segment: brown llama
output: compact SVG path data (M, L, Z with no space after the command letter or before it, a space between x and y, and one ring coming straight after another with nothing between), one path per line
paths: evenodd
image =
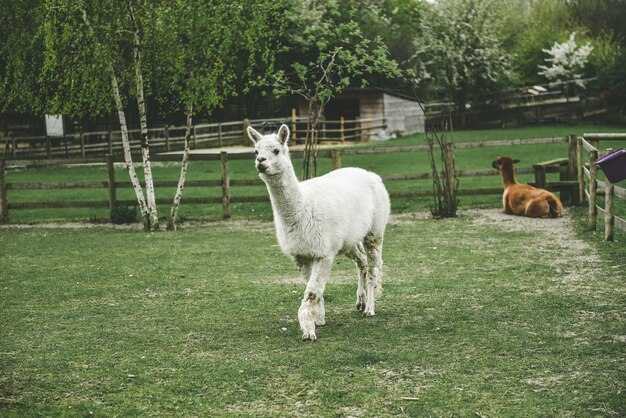
M543 218L550 217L555 218L561 216L563 211L562 203L556 195L546 190L529 186L531 185L517 183L515 177L514 164L520 162L507 156L503 156L492 162L492 167L498 170L502 176L504 186L503 201L503 213L530 217Z

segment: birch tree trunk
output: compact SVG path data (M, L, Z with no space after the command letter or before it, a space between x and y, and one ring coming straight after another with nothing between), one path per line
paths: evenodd
M143 80L141 65L140 38L138 25L137 25L131 3L128 3L130 20L133 26L134 45L133 46L133 57L135 65L135 72L136 94L138 109L140 120L140 140L144 175L144 179L146 186L146 193L149 222L149 230L159 230L159 223L157 211L153 178L151 167L147 118L147 114L144 95Z
M109 60L108 64L111 82L112 91L119 119L125 160L130 179L133 186L144 224L144 228L149 229L149 222L148 209L145 201L141 184L136 173L132 159L126 119L118 83L112 61ZM99 46L97 38L91 25L85 9L82 9L82 18L89 32L93 39L96 46Z
M170 231L176 230L176 219L185 184L187 172L187 164L189 156L190 143L192 127L192 122L193 104L190 103L187 110L186 121L186 130L184 144L184 150L181 165L181 170L177 187L174 199L170 212L167 225L167 230Z
M145 201L142 187L133 164L128 133L128 129L118 84L115 74L111 64L111 81L114 98L118 112L118 116L120 124L124 154L126 164L140 210L145 231L150 229L150 221L148 208Z

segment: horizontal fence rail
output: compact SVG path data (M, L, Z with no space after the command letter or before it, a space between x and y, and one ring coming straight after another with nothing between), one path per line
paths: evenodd
M85 158L102 158L106 155L123 155L121 130L68 134L62 137L37 136L23 137L10 136L0 143L0 152L6 159L15 160ZM283 122L290 127L295 143L304 142L306 134L307 119L302 117L252 120L192 125L190 149L219 148L226 146L248 145L247 127L251 125L259 130L268 130L277 129ZM328 142L352 142L369 141L372 136L386 128L385 118L369 118L349 120L342 118L338 120L323 120L318 125L318 139L321 143ZM186 126L164 126L159 128L147 129L152 153L183 150L186 131ZM140 129L130 129L128 133L131 150L138 153L140 149Z
M622 141L626 144L626 134L600 134L586 133L578 139L577 154L577 159L580 194L585 196L588 203L588 226L590 231L595 231L597 227L597 220L598 214L603 215L605 227L605 241L614 241L614 227L626 232L626 220L614 215L614 198L626 199L626 190L611 183L608 179L600 180L598 174L598 168L595 163L598 159L613 151L610 149L600 150L600 141ZM598 196L604 196L604 208L598 204ZM585 179L587 185L585 189Z
M103 181L79 183L7 183L5 177L5 162L0 162L0 222L8 223L10 210L56 208L107 208L111 210L118 205L134 206L138 203L133 200L118 200L117 189L133 188L130 181L118 181L115 177L113 166L113 159L110 155L106 160L108 180ZM181 205L199 204L222 205L223 217L227 218L231 216L231 204L237 203L270 202L267 194L255 196L232 196L232 189L245 186L263 186L261 179L230 179L228 161L244 159L252 161L255 153L245 148L243 152L197 153L190 154L190 161L221 161L221 180L187 180L184 188L208 188L221 189L221 197L183 197ZM52 202L10 202L8 192L18 190L67 190L70 189L97 189L108 190L108 200L82 201L60 200ZM427 152L428 147L424 145L366 148L321 148L318 153L318 158L331 158L333 168L341 167L341 156L388 153ZM572 140L568 137L552 137L523 140L491 141L454 144L451 150L457 149L508 145L567 142ZM383 176L383 182L403 182L428 179L432 177L431 172ZM502 194L502 187L492 188L458 189L459 196ZM403 192L390 192L390 198L416 198L433 196L431 190L418 190ZM458 177L494 176L500 175L494 168L483 170L462 170L455 172ZM180 161L181 153L154 154L152 160L157 162ZM155 188L166 187L175 188L178 182L177 181L154 181ZM535 174L537 179L536 168L520 168L516 170L518 174ZM291 155L295 158L301 158L304 152L300 150L292 150ZM171 200L157 198L157 204L172 204ZM549 189L554 185L558 186L559 182L547 183L542 186ZM546 172L559 172L559 167L548 167Z

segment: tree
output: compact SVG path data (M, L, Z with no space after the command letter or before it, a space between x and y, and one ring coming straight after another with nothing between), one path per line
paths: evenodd
M277 95L293 94L303 97L308 102L307 129L302 177L306 179L316 175L318 142L317 141L317 127L326 105L331 98L351 85L366 84L366 76L378 73L393 77L400 75L396 62L391 59L387 47L380 39L367 39L352 16L357 12L353 9L340 10L339 4L332 0L291 0L288 18L285 45L278 60L284 65L268 76L263 82L272 86Z
M498 25L498 2L494 0L442 0L432 5L431 13L422 20L422 37L418 40L419 48L413 59L417 83L422 89L427 83L445 99L452 99L462 115L462 123L464 126L464 114L469 101L498 90L501 85L511 77L510 59L503 47L503 41L499 38Z
M97 1L46 0L37 11L41 16L40 34L44 59L36 77L46 89L44 105L47 111L73 116L96 116L116 109L120 123L126 163L146 229L158 229L159 225L150 159L147 102L158 103L184 111L188 125L187 138L179 184L170 215L169 226L173 227L183 190L189 147L189 130L193 113L200 110L210 112L229 97L238 93L236 86L243 86L254 70L271 61L270 44L276 32L270 25L280 9L280 2L245 0L226 1L185 1L111 0ZM137 107L144 178L146 185L145 194L134 167L128 134L128 126L125 109L134 101Z
M348 16L357 22L364 36L368 39L380 38L388 48L391 57L398 63L399 67L406 70L410 68L410 59L415 54L417 46L416 40L421 36L421 21L428 7L427 3L420 0L339 0L340 7L347 10L358 9L358 13Z
M576 43L576 33L572 31L568 40L562 43L556 43L549 49L541 50L549 55L545 60L551 66L543 65L539 65L540 70L539 74L545 76L549 81L560 83L566 83L568 89L576 85L584 88L584 82L582 79L582 70L586 64L593 47L589 44L578 46ZM568 91L568 97L570 92Z
M222 105L226 99L246 90L254 74L263 73L272 66L274 56L272 52L279 25L279 18L283 12L281 2L266 0L237 0L226 2L219 0L180 0L162 3L155 11L157 25L151 26L152 33L146 34L147 52L153 55L150 60L154 68L152 75L152 89L160 93L155 98L171 111L184 111L187 127L179 181L168 219L168 229L175 229L175 223L186 177L192 119L197 112L209 114Z
M145 181L147 186L147 204L144 198L143 190L136 172L131 153L125 112L117 76L113 63L113 58L115 51L102 44L98 34L92 25L86 8L82 7L78 10L82 17L82 21L91 39L92 45L99 55L96 56L103 61L111 82L111 90L118 114L122 136L122 142L124 149L124 158L141 213L145 230L158 230L159 226L154 195L154 187L152 181L152 170L150 164L150 158L147 133L147 123L145 119L145 108L143 108L143 86L139 48L138 34L136 25L133 29L134 42L133 47L133 55L135 66L135 78L137 99L140 114L142 114L142 133L141 143ZM129 19L134 23L132 5L128 2ZM145 137L144 134L144 124L145 126Z

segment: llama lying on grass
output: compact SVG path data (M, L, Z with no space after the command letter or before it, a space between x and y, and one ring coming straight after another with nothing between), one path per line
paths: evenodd
M543 218L550 217L558 217L562 215L563 209L562 203L557 196L546 190L533 187L529 185L517 183L515 177L514 164L520 161L511 159L511 157L503 156L492 162L492 167L498 169L502 176L504 186L503 201L503 213L532 217L539 217Z
M383 261L382 256L383 238L390 211L389 196L379 176L359 168L345 168L333 171L321 177L299 182L294 171L290 158L287 144L289 129L284 123L276 134L262 135L251 127L248 128L248 135L255 146L256 158L255 165L261 178L266 184L271 200L277 239L282 251L294 260L307 284L298 314L303 340L316 340L316 325L325 325L325 314L323 293L336 255L343 254L357 263L358 281L356 308L365 316L375 316L375 300L382 290L381 286Z

